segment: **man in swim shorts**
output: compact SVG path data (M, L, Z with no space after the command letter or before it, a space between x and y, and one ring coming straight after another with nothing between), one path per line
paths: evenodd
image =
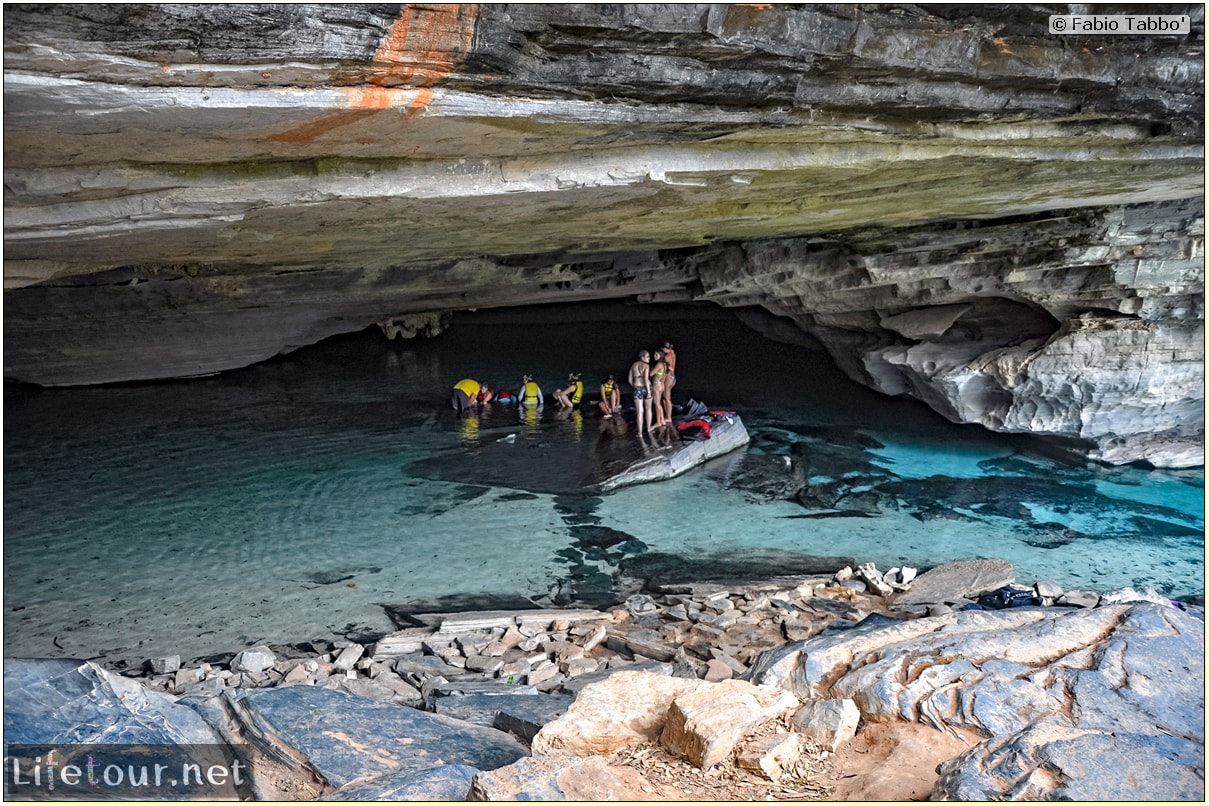
M650 353L646 350L642 350L638 356L638 360L631 365L628 377L628 382L633 388L638 436L642 435L645 429L649 433L651 426L651 405L655 402L649 399L650 378L649 373L650 369L649 365Z

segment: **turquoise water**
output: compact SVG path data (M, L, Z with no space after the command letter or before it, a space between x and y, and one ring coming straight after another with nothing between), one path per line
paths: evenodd
M926 568L952 558L1003 557L1014 563L1021 583L1050 577L1066 587L1099 590L1148 585L1170 596L1200 596L1204 591L1203 473L1086 466L1047 444L949 424L917 403L886 399L847 381L818 351L766 341L726 315L695 309L596 307L559 309L567 324L509 319L509 314L462 315L448 334L425 342L388 342L375 331L340 338L249 369L200 380L63 390L6 389L4 478L5 650L9 655L137 660L164 653L196 657L251 645L390 631L392 611L499 604L604 603L624 596L652 574L753 575L791 571L807 556ZM457 417L448 405L449 389L461 376L514 385L528 370L548 393L572 371L583 372L591 399L604 373L623 375L633 355L668 336L676 340L681 364L677 403L692 398L740 412L754 440L750 448L671 481L591 497L578 487L608 457L641 454L641 443L588 409L560 418L552 404L528 422L513 407L495 406L479 417ZM795 472L810 480L810 496L784 500L768 489Z

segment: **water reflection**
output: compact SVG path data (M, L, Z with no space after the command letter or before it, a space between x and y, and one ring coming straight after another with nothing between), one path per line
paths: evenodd
M461 437L464 442L471 444L477 443L480 437L480 414L472 411L469 411L462 414L461 425ZM482 409L488 409L485 405Z
M518 407L518 415L519 419L524 426L525 434L536 437L540 434L540 425L541 417L544 407L543 405L523 404Z
M582 441L584 426L584 419L583 414L580 410L572 408L560 407L559 411L553 416L556 421L570 424L574 437L575 442Z

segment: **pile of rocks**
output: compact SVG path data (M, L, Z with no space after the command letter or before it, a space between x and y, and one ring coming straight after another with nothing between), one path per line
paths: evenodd
M180 657L153 658L145 666L145 684L171 694L212 695L228 688L245 689L306 685L339 689L361 696L435 711L438 698L471 685L532 686L537 692L571 695L619 670L649 670L716 682L741 676L760 653L857 623L874 612L906 619L938 614L973 605L965 596L1005 587L1028 593L1036 603L1096 606L1098 595L1064 591L1050 580L1028 588L1015 587L1012 564L998 560L974 560L946 564L917 577L914 568L894 568L882 574L872 562L843 568L831 577L789 577L763 582L726 585L719 583L661 584L649 593L634 594L620 607L608 612L587 609L502 611L410 615L415 624L367 644L343 640L251 647L224 661L195 662L182 668Z
M797 580L788 587L774 583L735 585L701 584L674 586L654 595L636 594L612 612L584 609L421 614L413 617L420 623L368 644L342 640L250 647L229 658L182 665L180 656L152 658L143 667L145 685L173 694L210 695L228 688L261 688L296 685L313 685L341 689L357 695L419 707L430 706L442 683L492 682L536 687L541 692L575 694L586 684L620 669L651 668L651 664L671 664L679 676L718 681L741 675L759 652L816 634L837 620L853 623L887 606L878 596L857 592L834 579Z
M870 563L823 578L788 577L757 583L653 584L612 611L581 609L418 614L411 625L368 645L351 641L252 647L227 658L181 666L179 658L153 658L143 686L82 660L8 660L5 666L6 737L25 744L103 742L132 735L163 735L162 743L239 746L256 772L248 793L260 799L580 800L691 799L704 800L825 799L841 779L819 768L875 734L896 737L899 728L925 728L954 742L914 744L899 768L889 764L897 738L878 762L890 779L914 771L910 790L873 788L836 794L847 799L1000 799L1204 799L1204 621L1200 607L1183 608L1150 591L1106 593L1096 608L1045 607L1070 595L1047 582L1021 588L1005 560L950 563L913 578L910 568L881 574Z

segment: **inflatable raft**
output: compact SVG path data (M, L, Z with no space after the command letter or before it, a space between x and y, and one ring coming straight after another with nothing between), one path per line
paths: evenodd
M669 446L652 448L649 453L630 463L626 468L595 485L600 492L607 492L625 486L669 479L680 475L712 459L748 445L750 437L740 417L732 412L712 412L678 424L682 435L690 432L692 438L683 438Z

